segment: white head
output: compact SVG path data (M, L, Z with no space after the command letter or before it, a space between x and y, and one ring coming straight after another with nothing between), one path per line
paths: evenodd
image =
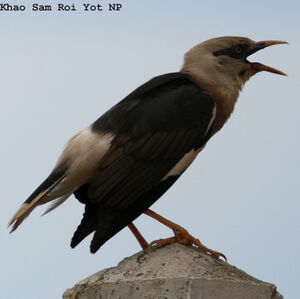
M242 37L237 37L227 36L225 37L214 38L201 43L194 47L185 54L184 60L184 64L182 68L182 72L190 73L196 76L210 86L214 86L234 90L237 94L242 88L245 82L252 76L258 72L265 71L285 75L283 72L259 63L252 63L247 60L247 57L259 50L272 45L287 43L282 41L267 41L255 42L248 38Z

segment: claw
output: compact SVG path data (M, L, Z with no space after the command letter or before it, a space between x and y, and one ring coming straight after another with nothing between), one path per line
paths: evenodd
M214 250L208 248L202 244L199 240L194 238L194 242L193 246L194 245L204 251L204 252L209 254L217 259L219 259L221 256L227 263L227 259L225 255L221 253ZM192 235L191 237L193 238Z
M163 247L165 246L176 242L175 237L169 237L171 238L161 239L160 239L153 241L149 244L151 248L152 247L156 247L155 246L159 247Z
M194 246L200 249L206 253L218 259L221 257L227 262L227 259L225 255L221 253L214 250L208 248L201 243L199 239L194 238L193 236L188 233L188 231L183 228L179 226L177 226L173 228L174 235L176 236L164 239L159 239L151 242L150 245L152 247L154 246L161 247L177 242L177 243L188 246Z
M172 229L175 235L174 237L163 239L156 240L150 243L150 246L155 246L162 247L175 242L179 243L183 245L192 246L194 246L200 249L206 253L216 258L217 259L221 257L227 262L227 257L223 254L208 248L202 244L199 240L190 235L187 230L186 230L180 226L169 220L159 215L153 211L149 209L143 213L155 219L161 223Z

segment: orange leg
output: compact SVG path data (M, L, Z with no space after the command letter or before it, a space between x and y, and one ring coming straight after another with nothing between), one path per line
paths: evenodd
M128 226L128 227L136 238L143 250L145 250L150 247L146 240L144 238L133 223L130 223Z
M208 248L202 244L199 240L195 238L191 235L185 229L161 216L149 209L143 213L155 219L161 223L172 229L175 235L175 236L170 238L157 240L150 243L150 246L156 245L160 247L176 242L185 245L191 246L195 246L199 248L205 252L215 257L216 258L223 257L227 262L227 260L224 254L218 252Z

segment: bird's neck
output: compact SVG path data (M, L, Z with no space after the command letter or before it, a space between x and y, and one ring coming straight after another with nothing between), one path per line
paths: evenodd
M242 89L242 85L237 82L224 82L227 80L223 80L223 82L211 80L205 76L198 72L194 72L190 69L186 69L183 67L181 71L182 73L189 74L193 79L199 85L210 94L212 95L216 103L216 117L214 123L214 127L213 134L220 130L226 121L227 121L234 109L235 104L238 98L240 90Z

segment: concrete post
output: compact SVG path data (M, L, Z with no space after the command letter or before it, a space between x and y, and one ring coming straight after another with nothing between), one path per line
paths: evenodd
M121 261L118 266L103 270L79 282L72 288L67 290L63 295L63 299L147 299L240 299L283 299L282 295L278 293L274 285L258 280L255 278L221 260L217 260L203 253L198 249L177 244L173 244L162 248L152 249L147 252L140 252Z

